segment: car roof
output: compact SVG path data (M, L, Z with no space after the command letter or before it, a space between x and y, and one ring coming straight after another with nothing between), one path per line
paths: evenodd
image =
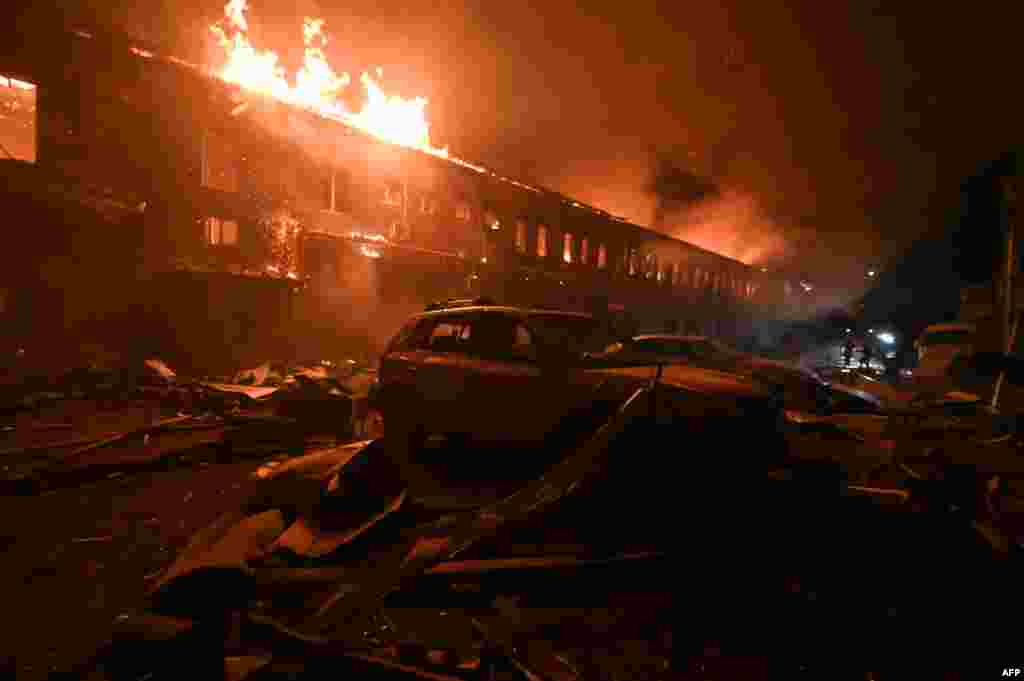
M962 331L973 332L975 327L971 324L963 323L944 323L940 324L936 324L926 327L922 333L923 334L934 332L949 331Z
M631 337L633 341L652 340L669 340L695 342L710 340L709 337L701 335L684 335L662 334L645 334Z
M429 318L442 316L468 313L491 312L496 312L515 316L523 318L542 315L551 316L563 316L568 318L595 319L592 315L569 311L534 308L525 308L509 306L498 306L486 305L484 306L473 306L450 308L420 313L415 318Z

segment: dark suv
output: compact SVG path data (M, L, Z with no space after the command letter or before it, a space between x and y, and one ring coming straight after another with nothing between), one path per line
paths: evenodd
M472 435L476 439L510 441L539 441L556 428L573 407L587 400L599 378L573 369L585 353L600 351L610 340L603 325L590 316L568 312L487 305L460 305L419 314L408 321L389 344L380 362L378 403L383 413L386 432L425 435L432 433Z
M420 314L408 320L388 346L380 364L377 406L383 412L385 434L403 439L414 449L430 434L465 436L484 441L541 443L557 448L563 437L571 438L602 420L638 388L651 381L660 371L654 363L621 362L602 353L612 336L602 322L587 315L568 312L475 304L468 302ZM658 412L683 430L707 430L718 414L729 419L741 417L746 428L762 437L776 426L781 414L780 406L766 387L748 377L679 364L663 365L659 382L665 409Z

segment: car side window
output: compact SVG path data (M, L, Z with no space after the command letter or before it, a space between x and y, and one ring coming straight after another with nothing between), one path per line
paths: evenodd
M660 352L657 341L650 339L638 340L632 344L632 349L638 352L645 353L656 353Z
M434 319L413 319L406 323L396 335L387 349L386 353L408 351L414 349L422 349L427 347L431 329L434 325Z
M438 320L431 330L429 337L429 348L434 351L443 352L453 352L464 351L471 338L472 329L468 318L462 317L452 317Z
M473 336L468 345L468 352L475 356L488 359L505 360L513 358L517 339L516 320L506 315L498 313L484 313L475 317L472 321Z
M530 331L526 325L518 321L513 328L513 341L511 349L511 355L513 359L527 361L537 360L537 347Z

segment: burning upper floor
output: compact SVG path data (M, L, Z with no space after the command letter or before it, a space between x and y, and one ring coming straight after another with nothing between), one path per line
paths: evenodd
M552 271L563 284L602 276L646 279L663 286L746 299L771 277L730 259L633 224L558 193L506 177L431 146L422 101L389 99L367 75L362 79L368 102L359 112L345 109L336 90L352 80L331 70L322 57L322 24L306 24L307 60L294 78L288 78L272 53L260 52L248 42L243 2L231 2L227 19L215 28L228 52L223 66L216 74L163 54L158 47L91 31L76 31L42 45L30 43L19 49L0 49L0 72L36 86L37 156L41 164L147 197L152 245L145 253L194 251L195 258L214 252L232 267L298 277L310 273L312 264L293 243L300 233L356 241L356 251L369 259L385 259L396 248L488 267Z

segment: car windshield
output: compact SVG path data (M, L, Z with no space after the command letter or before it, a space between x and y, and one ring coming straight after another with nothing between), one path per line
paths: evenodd
M724 360L729 359L738 359L740 355L719 342L708 339L703 340L683 341L687 351L694 359Z
M529 317L528 324L531 330L544 346L563 349L573 353L602 352L610 337L603 324L594 318L561 314L536 314Z
M961 345L970 342L971 333L967 330L945 330L941 331L933 331L922 336L920 343L923 346L948 345Z

